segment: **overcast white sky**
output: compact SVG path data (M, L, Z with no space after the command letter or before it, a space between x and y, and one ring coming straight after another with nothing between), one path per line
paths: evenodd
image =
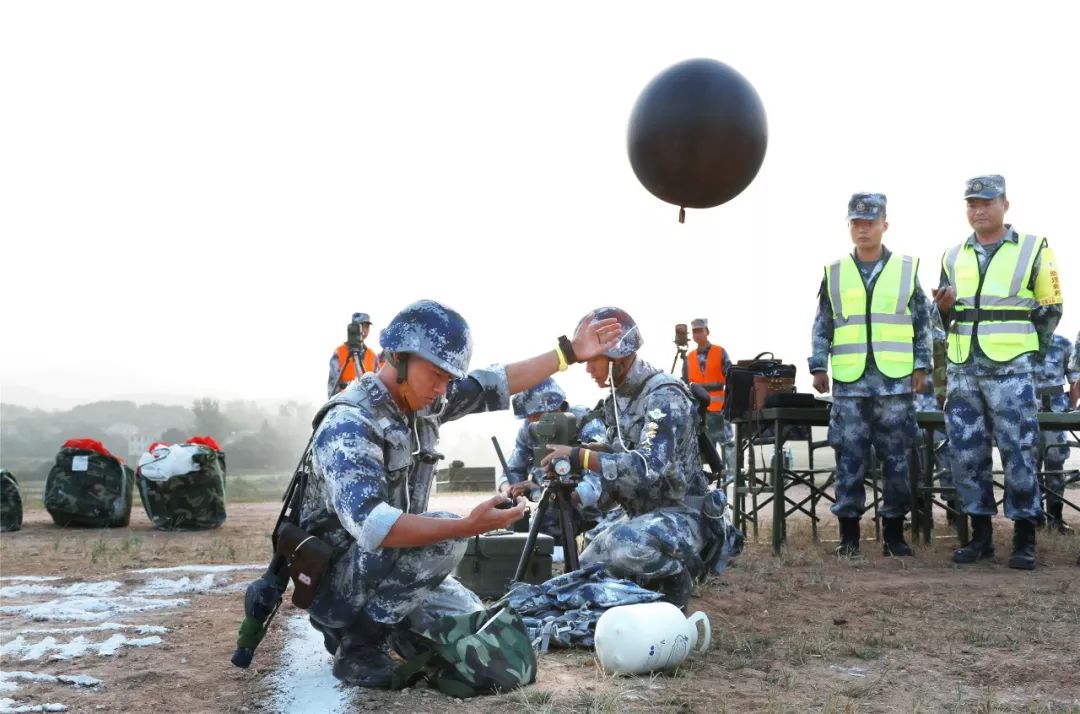
M962 193L965 178L990 171L1007 176L1012 219L1020 230L1046 235L1059 257L1066 303L1073 297L1080 248L1073 237L1080 172L1077 107L1080 68L1071 6L1059 3L628 3L284 3L214 2L8 2L0 5L0 221L3 278L0 399L30 406L59 407L94 399L136 396L322 400L328 362L352 311L371 312L376 333L403 304L424 296L442 300L462 311L475 330L475 365L523 358L548 348L591 307L616 303L642 323L645 358L667 368L673 355L672 325L701 315L711 319L713 338L739 359L767 349L799 366L799 388L810 389L805 363L821 265L850 249L844 215L852 191L880 191L889 195L889 248L921 256L924 288L936 283L940 253L967 235ZM769 115L769 149L757 181L728 205L688 214L687 223L638 184L626 159L626 123L637 94L660 70L692 56L726 61L754 83ZM593 403L600 395L580 371L559 377L575 402ZM1079 325L1067 308L1062 327L1071 338Z

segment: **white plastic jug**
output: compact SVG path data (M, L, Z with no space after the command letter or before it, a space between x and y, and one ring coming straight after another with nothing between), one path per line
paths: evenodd
M705 613L699 611L686 618L676 606L664 601L614 607L606 611L597 622L595 636L595 652L604 671L609 674L639 674L672 669L680 665L690 652L705 653L711 641L711 626ZM702 622L703 634L699 644L697 622Z

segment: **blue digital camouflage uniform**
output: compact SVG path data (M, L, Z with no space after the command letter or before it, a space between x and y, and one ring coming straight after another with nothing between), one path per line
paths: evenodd
M834 399L830 417L829 440L836 454L836 502L831 510L840 518L858 518L866 511L864 480L872 452L876 452L881 468L883 484L883 502L880 511L883 518L903 518L910 506L909 450L917 432L910 376L896 379L887 377L878 371L872 353L867 355L866 371L858 380L848 383L832 381ZM819 292L819 302L812 332L812 354L808 361L810 373L826 371L833 338L834 317L824 277ZM914 332L914 369L929 370L932 363L932 343L928 301L915 275L915 287L910 302ZM891 252L883 247L882 259L873 263L856 262L869 292Z
M697 441L697 413L684 384L637 357L615 392L618 414L611 396L604 401L604 420L613 453L594 453L600 464L601 486L600 509L606 511L616 504L624 507L626 515L595 537L581 555L581 565L604 563L615 576L636 579L640 584L689 572L693 578L702 573L701 553L707 541L700 516L700 497L706 494L707 480L702 466Z
M1035 446L1038 442L1037 404L1033 373L1037 357L1036 353L1025 353L1005 363L989 360L974 337L970 359L960 364L950 362L947 369L948 386L945 416L950 445L950 464L962 509L969 515L994 515L997 511L992 478L992 443L996 441L1005 474L1005 515L1012 520L1042 518L1041 498L1036 473ZM1031 318L1039 338L1040 352L1046 352L1062 312L1062 305L1040 305L1032 311ZM982 271L1001 243L983 247L972 233L966 241L974 247ZM1041 250L1033 264L1030 287L1034 285L1041 269ZM1018 234L1007 224L1007 234L1003 240L1017 242ZM953 287L942 268L939 288ZM954 322L948 329L950 335L955 328Z
M733 429L725 420L722 412L710 412L706 412L706 431L714 443L720 445L721 453L725 460L725 465L729 471L734 468L735 458L734 451L735 445ZM692 353L687 355L686 359L697 359L700 370L704 374L708 352L713 346L710 342L703 347L699 347ZM732 364L730 357L726 349L722 349L722 369L726 379ZM682 379L685 383L690 384L688 368L684 360L682 367Z
M534 460L534 447L541 446L529 431L530 424L526 419L518 430L513 451L507 459L507 468L497 488L501 491L505 485L520 483L531 479L536 484L544 484L544 471ZM600 496L599 476L591 471L585 471L576 489L581 505L575 509L574 527L576 532L580 532L582 521L598 522L603 516L595 506ZM602 419L585 406L573 406L568 409L577 417L580 438L583 444L606 444L607 434ZM555 538L557 545L563 545L557 508L551 507L546 512L540 531ZM527 497L534 502L541 498L542 488L533 488Z
M1070 411L1068 392L1069 385L1079 376L1077 372L1068 371L1067 366L1074 348L1068 338L1060 334L1054 334L1050 344L1042 358L1036 363L1035 378L1036 394L1041 412L1064 413ZM1060 502L1065 480L1062 470L1070 452L1066 432L1041 430L1038 459L1042 461L1045 472L1046 500L1048 504Z
M465 539L449 540L418 548L383 548L379 546L402 512L454 519L452 514L426 512L435 466L440 457L435 450L440 424L468 414L507 408L510 402L504 368L471 371L465 378L450 382L443 410L437 414L428 409L416 416L403 414L375 374L367 374L329 402L314 437L311 461L312 474L301 510L300 526L339 549L342 555L336 560L309 610L313 623L324 628L348 628L361 608L375 622L394 625L408 617L411 624L423 623L425 617L471 612L482 607L478 598L449 575L465 553Z

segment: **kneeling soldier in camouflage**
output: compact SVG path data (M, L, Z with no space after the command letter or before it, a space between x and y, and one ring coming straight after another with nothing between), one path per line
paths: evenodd
M458 313L434 301L422 300L404 308L379 335L388 360L377 373L368 373L328 402L320 413L312 447L311 474L301 509L300 527L335 547L339 553L310 607L311 624L323 633L327 648L334 652L333 675L347 683L371 687L389 687L394 664L386 651L393 632L444 614L460 614L482 609L478 597L449 575L463 556L467 537L506 526L524 516L525 501L505 510L501 494L481 503L465 518L442 512L426 512L435 465L441 457L435 450L440 424L469 414L508 408L511 393L530 388L566 365L566 351L586 359L610 347L618 337L617 321L609 320L579 329L572 343L564 337L558 349L519 363L467 372L473 343L468 325Z

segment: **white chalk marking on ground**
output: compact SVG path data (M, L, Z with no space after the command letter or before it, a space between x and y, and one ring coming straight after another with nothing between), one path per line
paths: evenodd
M165 595L174 595L184 593L202 593L220 589L225 585L227 581L215 582L215 575L208 574L195 581L186 576L175 580L155 578L133 592L136 596L154 595L158 596Z
M349 701L351 689L343 689L331 673L332 659L324 647L322 635L311 626L305 616L293 616L286 624L286 643L281 652L279 669L268 676L273 693L273 710L282 714L292 712L325 712L329 714L343 714L351 709Z
M52 675L41 673L35 673L27 671L13 671L9 672L0 672L0 683L9 680L19 680L33 682L73 684L78 687L92 687L101 684L101 680L85 675Z
M44 582L60 580L64 577L62 576L0 576L0 582L7 581L36 582Z
M157 609L179 607L187 604L188 600L180 598L172 599L156 599L128 596L118 596L106 598L78 597L51 600L47 602L0 607L0 613L22 615L36 621L64 620L85 621L103 620L121 615Z
M53 595L72 596L76 595L101 596L110 594L117 590L122 584L117 581L102 581L98 582L79 582L64 586L38 585L33 584L9 586L0 588L0 598L24 597L30 595Z
M155 574L158 573L179 573L183 572L206 573L218 573L245 570L263 570L267 567L265 563L260 564L236 565L187 565L158 568L148 568L129 571L135 573Z
M83 656L88 653L104 656L112 656L122 647L143 647L161 644L162 639L158 636L131 639L121 634L115 634L100 642L94 642L81 635L68 642L62 642L50 636L35 642L28 641L21 635L0 648L0 657L19 657L21 661L31 661L40 659L47 655L50 660L67 660Z
M66 711L67 707L62 704L54 703L35 705L24 704L13 699L9 698L0 698L0 714L20 714L26 712L61 712Z
M74 634L129 629L133 629L139 634L165 634L169 631L166 627L159 625L138 625L114 623L105 623L94 626L59 628L41 628L20 630L19 634Z

